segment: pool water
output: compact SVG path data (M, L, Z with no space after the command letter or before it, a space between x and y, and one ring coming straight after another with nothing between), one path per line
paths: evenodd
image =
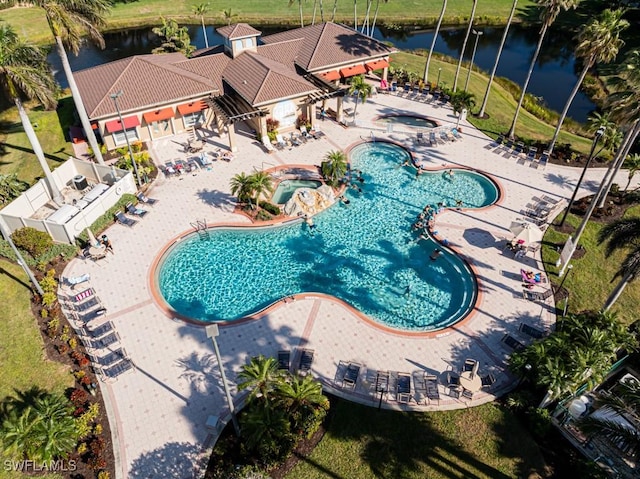
M284 180L279 183L274 192L271 199L272 202L278 204L286 204L298 188L307 188L316 189L322 185L323 182L311 180L299 180L293 179L291 180Z
M274 227L220 228L210 229L208 237L189 236L170 249L161 261L157 275L159 288L167 303L182 315L206 321L234 320L258 311L286 296L302 292L321 292L342 299L372 319L384 325L402 330L421 331L440 329L454 323L466 315L474 305L476 297L476 280L468 265L452 252L429 239L419 240L411 225L426 204L442 202L451 207L460 198L467 207L483 207L496 201L499 193L491 180L477 173L457 169L453 180L443 173L424 173L416 178L415 169L401 166L409 156L405 150L392 144L377 142L357 146L351 153L352 169L361 170L365 182L361 185L362 193L348 188L349 205L338 203L314 217L316 227L312 230L303 222ZM433 262L428 257L437 246L445 253Z
M426 118L408 115L390 115L390 116L379 118L377 121L384 124L390 124L388 123L399 124L419 128L425 128L430 129L435 128L438 126L436 122Z

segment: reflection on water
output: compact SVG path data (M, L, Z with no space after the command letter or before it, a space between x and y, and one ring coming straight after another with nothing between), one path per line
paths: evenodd
M534 95L542 97L551 108L561 111L577 79L575 61L573 54L574 43L569 35L559 30L549 30L528 89ZM106 49L102 51L87 42L77 57L70 55L72 70L79 70L138 54L146 54L159 45L157 36L148 28L105 34ZM538 37L538 29L513 25L510 29L497 73L519 84L523 84ZM399 32L376 29L375 37L384 41L392 41L397 48L404 50L429 49L433 36L433 31ZM481 69L491 71L504 28L482 28L484 33L479 40L475 62ZM442 29L436 45L435 51L458 58L466 28ZM569 116L579 121L585 121L595 106L583 93L579 92L569 111ZM204 38L201 26L194 25L187 27L193 44L200 48L204 48ZM60 85L67 86L58 57L55 50L48 56ZM208 26L207 33L210 45L222 44L222 37L215 32L215 26ZM263 34L275 33L274 29L260 28ZM468 44L466 59L470 56L472 47Z

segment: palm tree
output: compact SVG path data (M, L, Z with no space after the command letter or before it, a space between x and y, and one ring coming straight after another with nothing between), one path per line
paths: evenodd
M475 98L474 94L465 90L461 90L463 91L458 91L452 94L451 99L451 104L453 108L454 113L461 113L463 109L467 109L469 111L476 105Z
M273 192L273 186L272 177L268 173L262 172L258 172L250 176L250 184L252 191L255 195L255 204L259 205L260 196L268 192Z
M358 28L357 19L357 0L354 0L354 30L358 31L357 30Z
M607 225L600 231L598 239L600 243L607 242L606 249L606 253L607 257L615 251L630 247L631 249L622 263L614 278L621 277L620 281L603 306L603 311L608 311L618 299L628 284L635 279L640 271L640 218L631 218L620 220Z
M361 33L364 34L369 35L369 27L370 11L373 1L374 0L367 0L367 6L365 15L362 26Z
M625 194L627 192L633 178L638 170L640 170L640 154L634 153L635 154L628 155L622 167L628 169L628 182L624 189Z
M251 204L252 180L251 176L246 174L243 172L238 174L234 175L230 181L230 185L232 194L237 196L239 202L242 203L249 202L247 203Z
M516 8L518 0L513 0L512 8L499 46L494 64L492 69L487 87L480 111L478 115L481 118L483 118L485 114L485 109L487 105L490 92L491 88L497 69L510 27Z
M302 0L297 0L299 7L299 12L301 27L304 27L303 17ZM295 2L296 0L290 0L289 1L289 6L292 6Z
M354 109L354 122L357 114L357 108L359 100L360 100L364 103L371 94L372 88L370 84L366 82L363 75L359 75L354 77L353 76L348 92L351 95L356 94L356 101Z
M514 139L515 129L520 111L537 59L548 28L553 24L561 10L567 11L570 7L575 9L580 0L536 0L537 4L542 7L540 18L542 22L542 26L540 31L539 38L524 84L523 84L521 93L514 115L508 135L510 139Z
M21 40L9 24L0 23L0 87L16 105L23 127L35 154L45 175L45 180L51 196L56 202L60 202L62 197L59 189L53 177L41 146L21 100L21 95L37 100L48 109L54 108L57 103L54 96L55 83L45 56L39 48Z
M447 0L443 0L443 6L436 27L427 59L424 75L423 76L425 85L428 81L428 76L430 64L431 59L436 42L440 27L446 10L447 4Z
M272 460L281 456L283 452L288 452L294 439L290 433L290 423L284 410L277 408L272 408L268 403L260 403L248 408L241 417L246 444L249 449L257 451L262 458Z
M332 15L331 22L334 22L335 20L336 13L337 9L337 4L338 0L334 0L334 3L332 11Z
M93 42L101 48L105 46L103 37L99 30L106 25L106 17L109 12L111 4L109 0L35 0L31 2L36 6L43 9L50 29L55 39L57 51L61 59L63 67L81 123L95 157L99 164L104 164L103 157L74 78L68 59L65 47L69 49L77 56L84 37L88 36Z
M462 46L460 56L456 70L453 87L454 93L457 89L458 78L461 66L466 48L466 45L472 29L476 7L477 7L477 0L472 0L473 2L469 23Z
M601 64L610 63L617 55L620 48L624 43L620 36L621 32L629 26L629 22L621 18L624 13L623 9L615 10L605 9L598 18L593 20L585 26L578 36L578 45L576 49L576 57L583 57L583 69L568 99L560 116L559 121L547 151L552 152L569 109L587 73L596 63Z
M319 5L321 22L324 22L324 18L323 1L321 0L314 0L313 14L312 17L312 25L316 24L315 23L317 6Z
M318 416L321 422L323 415L322 411L326 412L329 408L329 401L322 393L322 385L311 376L294 376L290 380L278 382L276 386L277 392L277 404L283 407L289 414L292 421L293 430L305 430L309 427L313 427L314 423L313 418Z
M208 10L209 4L202 3L198 5L192 6L192 11L195 16L201 19L202 28L205 42L205 48L208 48L209 46L207 33L204 21L204 17Z
M346 174L348 165L346 156L343 151L333 150L335 151L330 151L325 155L325 159L321 164L321 171L323 176L329 185L335 186L342 177Z
M271 357L268 358L261 355L257 357L252 357L249 364L243 365L240 373L238 373L238 378L244 380L238 383L238 389L243 390L249 388L251 389L250 400L258 398L263 402L268 402L277 380L279 376L277 360Z
M594 112L588 117L587 124L587 128L590 133L594 134L599 130L604 131L604 135L602 137L603 146L596 152L594 156L598 156L604 149L613 150L619 146L622 139L622 132L618 129L616 124L611 119L611 112L609 111L604 113Z
M231 24L233 19L238 16L237 14L233 14L231 8L227 9L222 10L222 15L225 20L227 22L227 26Z
M369 36L373 37L379 9L380 4L380 0L376 0L376 6L372 23L372 25L369 31ZM383 0L384 3L388 3L389 0Z

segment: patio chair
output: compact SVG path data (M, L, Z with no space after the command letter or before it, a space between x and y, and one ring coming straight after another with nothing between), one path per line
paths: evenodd
M278 351L278 369L281 370L287 370L287 372L290 368L290 360L291 352L288 350L282 350Z
M397 380L397 402L402 403L409 404L411 397L411 378L410 374L406 373L398 373Z
M343 384L351 389L355 389L355 388L362 365L358 363L350 363L347 368L343 380Z
M338 364L334 378L334 384L341 387L344 386L344 379L347 369L349 365L349 362L344 361L340 360Z
M527 159L531 161L531 162L535 162L537 153L537 147L529 147L529 150L527 155Z
M308 349L303 349L300 357L298 369L298 374L304 375L308 374L311 369L313 363L314 357L314 350Z
M493 149L499 147L504 141L504 135L500 134L496 139L492 140L489 144L485 145L484 149Z
M132 227L139 222L131 218L129 218L122 212L117 212L115 215L116 221L121 224L128 227Z
M69 295L69 300L74 303L81 303L91 297L95 295L95 290L92 288L88 288L74 295L70 296Z
M92 329L86 327L85 330L90 337L97 339L105 335L114 331L115 330L114 325L111 321L109 321L97 327Z
M439 403L440 398L438 386L438 380L437 376L433 375L425 375L426 394L429 401L438 401Z
M103 307L100 300L97 296L93 296L86 301L76 304L72 304L72 308L77 312L81 313L85 313L91 310L97 306Z
M513 150L512 155L517 157L521 157L524 153L525 147L524 143L522 141L518 141L520 142L517 142L514 149Z
M460 383L460 378L457 374L452 371L447 371L446 375L447 387L449 390L449 395L457 398L460 397L462 387Z
M141 217L144 217L148 212L147 210L141 209L134 206L133 203L127 203L125 207L126 207L126 210L129 214Z
M73 289L79 284L86 282L90 280L90 276L89 272L79 276L73 277L68 277L64 279L64 282L72 289Z
M276 147L281 150L289 146L287 142L284 139L281 134L277 134L276 137Z
M290 134L290 143L294 146L301 146L302 144L302 142L298 136L294 135L294 134L292 131Z
M262 144L267 152L268 153L272 153L276 150L275 149L271 143L268 136L264 135L261 139Z
M481 376L481 380L482 388L490 388L496 381L496 380L495 376L491 373L488 374L484 376Z
M423 143L425 142L424 133L422 132L417 132L416 135L416 143Z
M464 138L463 137L457 128L453 128L451 131L452 134L456 140L460 140Z
M546 334L545 332L541 330L528 325L524 323L521 323L519 327L519 331L523 333L536 339L540 339L544 337Z
M523 295L524 299L531 301L544 301L554 295L554 290L551 288L542 292L534 291L527 289L523 289Z
M538 166L544 168L542 169L546 168L546 166L548 162L550 154L548 151L544 151L541 156L538 162Z
M111 332L111 333L101 338L97 339L88 339L85 341L83 341L86 347L92 349L96 350L108 348L110 346L119 342L121 337L115 332Z
M159 200L150 198L146 196L142 193L138 193L136 196L140 202L148 205L151 206L155 205Z
M101 375L102 381L116 380L119 376L128 371L134 368L133 364L129 359L124 359L107 368L100 368Z
M477 362L476 360L472 359L465 359L462 370L462 372L471 372L476 368Z
M525 348L524 344L523 344L513 337L507 333L506 333L502 339L502 342L512 349L516 351L520 351L524 349Z
M124 348L118 348L117 350L111 351L105 355L101 356L97 356L89 355L90 359L95 365L103 367L108 367L123 359L127 358L127 354Z
M89 311L83 314L78 314L78 312L74 311L72 313L75 320L80 323L85 324L93 320L106 314L108 309L101 307L100 308Z
M468 389L464 388L462 388L462 397L466 399L472 400L473 398L474 392Z
M430 132L429 139L431 147L432 146L437 146L437 138L435 132Z
M380 393L387 393L389 390L389 376L390 376L388 371L380 371L380 370L376 372L375 385L375 391L373 392Z

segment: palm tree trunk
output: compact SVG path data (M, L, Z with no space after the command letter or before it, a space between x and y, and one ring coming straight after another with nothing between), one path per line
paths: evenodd
M358 31L357 30L358 27L357 22L357 0L354 0L354 30Z
M615 177L621 168L630 150L634 144L640 132L640 121L637 121L630 132L628 140L624 148L620 148L620 154L616 161L611 163L617 165L612 169L612 173L608 180L607 186L595 199L598 203L598 207L603 208L608 194L613 184Z
M372 25L369 31L369 36L372 37L374 36L375 24L376 24L379 8L380 0L376 0L376 6L372 23Z
M339 0L334 0L334 4L332 14L331 22L333 22L335 21L335 17L337 8L337 1Z
M466 47L471 30L472 29L475 12L477 5L477 0L473 0L473 4L470 18L469 23L463 43L461 50L461 52L454 79L453 89L454 93L457 89L458 78Z
M517 121L519 114L527 89L529 83L543 42L548 28L548 24L544 23L541 30L539 40L530 65L524 84L523 84L521 93L511 126L508 135L510 139L514 138Z
M311 24L313 25L315 24L316 12L317 8L317 4L318 0L314 0L313 12L312 16L312 20Z
M15 245L8 231L4 222L4 219L0 217L0 233L9 244L17 258L17 262L23 269L27 275L34 286L35 290L37 291L40 296L44 296L44 292L27 264L22 256L20 252Z
M319 0L319 4L320 12L321 22L324 23L324 17L323 4L323 0Z
M205 48L209 48L208 38L203 16L201 16L202 27L205 43Z
M61 204L63 199L60 191L53 177L49 166L45 158L44 153L28 116L20 99L16 97L14 98L14 102L18 110L21 121L26 134L35 155L38 160L45 175L45 183L46 183L51 197L56 203Z
M300 17L301 27L304 27L303 16L302 0L298 0L299 6L299 11Z
M494 79L504 45L505 45L508 33L516 8L518 0L514 0L510 14L501 41L490 77L482 104L479 114L480 118L484 117L485 113L485 109L488 102L488 98L491 90L492 83Z
M62 62L63 67L79 117L90 146L98 163L104 166L104 160L102 156L100 148L91 125L79 91L73 75L61 37L55 36L57 50Z
M372 0L367 0L367 7L366 11L365 20L364 20L361 33L365 34L369 36L370 36L369 30L368 28L370 24L369 20L370 16L370 9L372 4Z
M447 0L443 0L443 6L437 24L429 52L425 68L424 79L424 83L427 84L428 82L428 76L431 58L436 42L439 31L445 12L447 4Z
M562 125L567 115L569 109L588 71L593 64L593 57L591 57L588 62L586 62L576 84L574 86L567 101L561 114L556 128L552 139L548 147L549 154L552 153L560 133Z
M623 277L612 292L609 297L606 301L603 307L603 312L607 312L613 306L620 296L626 287L636 276L632 273L628 273Z

